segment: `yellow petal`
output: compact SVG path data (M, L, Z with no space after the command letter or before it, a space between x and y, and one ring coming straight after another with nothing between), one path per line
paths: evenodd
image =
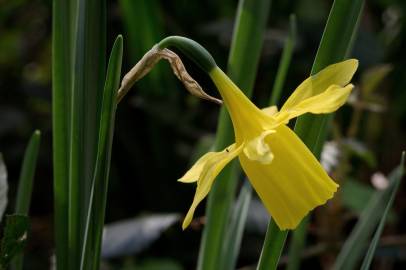
M269 116L272 116L278 112L277 106L273 106L275 105L267 107L266 107L262 109L262 113L263 112Z
M232 81L220 68L216 67L209 74L219 91L230 115L233 124L236 140L237 143L241 143L247 138L254 138L262 130L271 129L274 121L272 117L263 112L245 96L245 95Z
M244 155L239 155L241 165L257 193L261 199L280 229L294 229L308 212L318 206L323 204L332 197L338 186L327 174L313 155L298 137L286 125L281 125L276 129L276 133L269 136L267 141L274 154L274 160L269 164L265 165L249 159Z
M215 158L215 156L219 154L218 152L209 152L204 155L198 160L196 162L191 168L177 181L185 183L190 183L197 182L202 172L204 167L210 159ZM234 147L234 144L231 146L230 147Z
M337 85L332 85L325 91L319 94L303 100L293 107L293 108L281 110L280 112L274 115L277 122L283 123L287 123L291 119L306 113L312 113L316 114L329 113L335 111L345 103L349 96L354 86L350 84L345 87L341 87Z
M213 183L216 177L224 167L242 151L244 144L242 144L237 147L233 144L224 150L220 152L212 152L209 158L203 156L201 159L205 158L205 161L200 163L204 163L204 165L194 166L192 168L196 166L197 169L189 174L193 176L199 174L197 184L196 192L194 197L193 202L183 222L182 227L184 229L189 225L193 217L195 210L198 205L207 195L210 190Z
M310 77L300 84L297 88L284 104L280 111L292 109L304 100L308 98L319 94L326 90L330 85L337 85L342 87L348 84L352 78L358 66L358 60L354 59L350 59L345 61L331 65L322 70L316 74Z

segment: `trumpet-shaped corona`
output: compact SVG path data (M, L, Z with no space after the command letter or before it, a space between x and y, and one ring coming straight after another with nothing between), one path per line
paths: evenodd
M179 181L189 183L197 182L197 187L193 202L181 226L185 229L190 223L196 208L201 201L207 196L216 177L229 162L238 156L241 165L249 180L272 217L281 230L294 229L308 212L332 198L338 186L327 174L308 148L287 125L291 119L307 113L321 114L333 112L345 103L353 87L350 81L358 66L358 60L351 59L331 65L302 82L279 110L274 106L261 110L254 105L232 81L216 66L208 72L217 87L229 112L234 127L235 143L220 152L210 152L201 157L195 164Z

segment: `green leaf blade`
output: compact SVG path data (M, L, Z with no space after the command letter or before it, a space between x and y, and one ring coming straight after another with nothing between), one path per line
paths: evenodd
M293 14L291 14L289 20L289 33L284 46L281 59L280 60L274 83L272 90L269 105L278 105L284 84L286 79L287 73L291 60L296 42L297 31L296 20L296 16Z
M248 180L245 180L237 199L233 211L229 227L223 239L224 243L223 253L221 257L220 269L227 270L232 270L236 269L237 260L247 217L248 211L252 196L252 188Z
M92 180L96 158L103 86L105 74L106 28L106 1L88 0L79 0L77 4L75 22L74 49L73 54L74 60L73 65L74 69L71 99L71 109L69 147L69 226L68 233L69 269L78 269L80 265L80 254L86 220L86 210L89 204Z
M15 209L15 213L28 216L30 206L31 202L32 191L37 162L38 153L39 151L41 134L39 130L35 130L30 139L24 155L18 186L16 204ZM13 259L12 264L12 268L15 270L23 270L23 254L19 254Z
M351 49L354 38L357 32L359 19L363 9L364 4L364 0L335 0L331 9L315 59L311 72L312 75L329 65L343 60L347 57ZM328 127L332 118L332 114L324 115L315 115L307 114L297 118L294 131L302 140L317 158L319 157L324 143L326 139ZM300 262L300 255L303 249L305 242L305 238L309 221L309 216L307 216L293 233L292 242L289 252L288 270L295 270L299 268Z
M163 15L160 9L159 1L155 0L144 1L142 0L121 0L119 1L123 16L123 20L126 39L128 46L129 54L133 62L138 61L143 55L147 51L159 40L161 40L164 36L164 28ZM141 91L144 89L149 89L145 94L151 96L167 96L169 92L164 90L174 85L173 77L167 75L167 72L163 72L165 67L161 66L156 66L149 74L148 76L138 83Z
M279 229L275 222L271 219L268 225L266 235L257 268L257 270L261 270L276 269L288 234L287 230L283 231L279 230Z
M25 152L21 170L20 175L18 187L16 204L15 211L17 214L28 215L32 192L33 182L36 168L40 142L41 135L40 131L36 130L32 135L29 142Z
M239 3L231 47L228 61L227 72L230 77L244 92L247 96L251 96L262 46L263 36L268 18L271 2L270 0L240 0ZM206 211L207 222L203 232L199 254L197 269L204 270L218 269L221 261L222 252L224 245L222 239L231 214L231 206L234 200L239 172L235 162L232 162L219 174L208 196ZM221 150L233 142L234 137L232 125L226 109L222 108L220 112L215 145L216 150Z
M87 209L84 241L81 248L82 252L80 269L99 269L102 234L104 222L110 166L111 152L114 129L114 121L117 104L117 90L119 87L121 72L123 49L123 39L121 35L116 38L111 52L107 72L103 96L103 102L101 112L97 157L89 201L89 205Z
M386 204L386 206L378 226L363 262L360 270L369 270L370 266L381 235L384 228L387 217L393 203L401 182L401 180L404 174L404 170L405 152L403 152L400 164L391 176L390 178L391 186L391 190L389 199Z
M69 144L71 105L71 100L73 67L74 26L76 15L76 0L54 0L53 5L52 28L52 112L53 146L54 197L54 207L55 239L57 263L57 269L60 270L68 269L68 236L69 178L68 174L69 168Z
M333 269L337 270L352 269L356 269L358 262L362 256L365 249L368 243L368 240L379 222L383 223L381 230L383 229L384 219L389 211L391 203L391 197L395 194L403 173L404 160L403 153L401 165L392 172L389 177L390 185L387 189L380 191L376 191L366 206L353 230L352 230L350 235L345 242L335 262ZM376 246L380 234L378 229L377 239L375 244ZM369 256L372 256L373 250L371 250Z
M29 226L29 220L27 216L21 215L7 215L6 218L6 223L4 231L4 235L2 240L0 252L0 263L1 269L6 269L12 259L17 255L24 249L27 239L28 232Z

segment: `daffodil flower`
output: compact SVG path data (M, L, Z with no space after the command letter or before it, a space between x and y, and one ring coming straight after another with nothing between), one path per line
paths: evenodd
M203 62L203 67L208 73L218 89L231 118L234 129L235 143L218 152L209 152L201 157L179 181L186 183L196 183L197 187L193 202L182 224L183 230L190 224L197 206L208 194L216 177L229 162L238 157L243 170L268 211L281 230L294 229L308 212L332 198L338 186L328 175L311 152L300 139L287 125L290 120L306 113L320 114L333 112L345 103L354 85L349 84L358 66L358 60L350 59L327 67L318 73L302 82L279 110L274 106L261 110L254 105L216 64Z

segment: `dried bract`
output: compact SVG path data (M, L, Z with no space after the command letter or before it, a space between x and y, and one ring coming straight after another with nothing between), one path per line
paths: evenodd
M148 73L161 59L165 59L169 62L172 69L177 78L181 81L186 88L191 94L203 99L209 100L218 104L222 104L222 101L209 95L205 93L200 85L190 76L178 55L172 51L168 49L159 49L156 44L152 49L145 54L142 58L124 77L121 83L120 88L118 92L118 103L127 94L130 89L134 84Z

